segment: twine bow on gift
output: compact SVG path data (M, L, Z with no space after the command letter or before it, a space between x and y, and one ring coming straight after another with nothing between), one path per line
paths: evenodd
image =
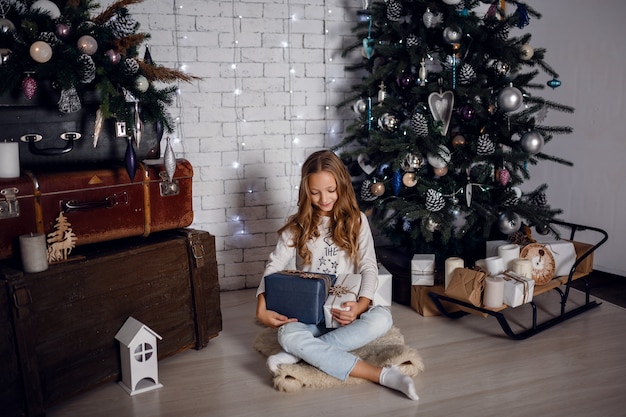
M332 279L330 275L318 273L307 272L296 270L285 270L281 272L287 275L291 275L307 279L320 279L324 281L325 289L326 294L328 294L332 287Z
M350 291L347 287L339 285L340 286L331 286L329 292L329 296L331 295L340 297L347 294L353 294L356 298L357 294L353 291Z
M524 279L523 277L516 274L510 271L506 271L504 272L504 276L503 278L508 281L513 280L515 281L523 284L523 302L521 303L525 304L529 302L528 299L530 295L529 293L530 291L528 279Z

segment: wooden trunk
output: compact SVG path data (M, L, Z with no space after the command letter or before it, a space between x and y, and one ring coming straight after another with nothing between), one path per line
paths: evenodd
M53 265L45 272L26 274L5 264L0 271L0 278L9 300L14 300L2 314L10 313L14 335L13 342L18 354L24 386L24 407L28 416L43 415L46 407L107 381L114 381L120 378L119 346L113 337L130 315L164 337L157 345L159 360L189 348L202 349L222 328L214 237L206 232L190 229L158 232L147 238L132 238L81 247L78 260ZM0 403L0 411L10 405ZM0 326L7 320L3 317Z

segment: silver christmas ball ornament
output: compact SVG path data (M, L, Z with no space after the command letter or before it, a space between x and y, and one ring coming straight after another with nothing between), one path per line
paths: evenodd
M540 152L543 147L544 143L544 138L539 132L535 131L529 131L522 136L520 140L520 145L523 150L529 154L534 155Z
M367 110L367 101L363 99L358 99L353 106L353 110L358 114L364 114Z
M533 57L534 53L534 48L527 44L525 44L521 46L520 51L520 58L523 60L529 60Z
M523 96L520 90L513 86L509 86L501 90L498 96L498 106L503 110L507 112L511 112L517 110L522 104L523 100Z
M507 213L503 213L498 216L497 224L500 232L504 234L509 235L518 231L521 227L521 220L520 216L516 213L512 213L512 215L508 215Z
M16 28L12 21L3 17L1 18L0 19L0 33L8 33L15 32Z
M443 32L443 37L446 42L450 44L455 44L459 43L462 38L463 34L462 29L456 25L452 25L445 28Z

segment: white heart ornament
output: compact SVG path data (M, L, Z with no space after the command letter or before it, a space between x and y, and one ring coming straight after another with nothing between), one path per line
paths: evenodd
M368 164L369 160L368 156L364 154L359 154L357 158L358 163L362 170L368 175L369 175L376 170L376 166L373 166Z
M454 102L454 93L451 91L447 91L441 94L434 92L429 95L428 100L429 106L434 119L443 122L442 134L446 136L450 123Z

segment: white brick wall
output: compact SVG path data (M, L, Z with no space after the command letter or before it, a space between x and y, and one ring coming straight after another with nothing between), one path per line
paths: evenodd
M336 144L341 139L334 133L344 130L344 120L354 116L347 108L338 112L334 107L349 89L341 53L343 46L355 41L350 31L356 20L356 10L362 7L362 1L326 0L243 0L222 1L200 0L147 0L139 4L129 6L129 12L141 23L140 31L152 34L149 42L152 58L157 64L173 68L179 64L202 80L180 85L180 98L171 111L173 116L180 117L179 129L173 135L177 156L190 160L194 167L194 228L206 230L216 236L220 283L223 290L257 287L268 255L276 241L276 231L295 208L300 164L311 151ZM114 0L101 0L102 8L112 4ZM235 87L241 90L241 95L234 96ZM231 67L234 62L237 66L236 74ZM232 167L234 162L239 162L239 168Z

